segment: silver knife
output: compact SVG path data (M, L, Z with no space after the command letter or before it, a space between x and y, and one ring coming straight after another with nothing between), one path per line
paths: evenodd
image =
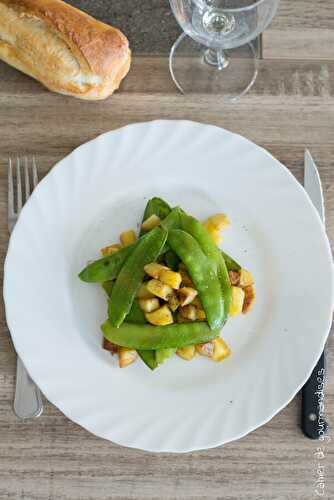
M312 439L321 439L328 429L328 425L324 419L319 403L323 403L322 397L324 393L325 378L325 350L321 355L308 380L305 384L302 390L302 429L305 435ZM304 187L319 215L325 226L325 215L323 194L320 176L314 161L309 151L306 149L304 160Z

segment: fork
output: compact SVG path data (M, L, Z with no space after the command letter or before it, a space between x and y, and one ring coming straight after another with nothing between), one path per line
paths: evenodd
M23 160L17 157L16 162L16 169L13 165L13 161L10 157L8 161L8 227L9 233L11 233L17 221L23 205L28 199L33 190L38 183L38 179L36 162L34 156L29 162L27 156ZM31 379L20 357L17 356L16 384L14 402L14 411L17 416L22 419L35 418L40 416L43 411L43 405L41 393L39 389ZM15 176L16 178L16 199L15 201L14 192ZM24 178L24 183L22 180L22 173ZM24 185L24 194L23 191L23 183Z

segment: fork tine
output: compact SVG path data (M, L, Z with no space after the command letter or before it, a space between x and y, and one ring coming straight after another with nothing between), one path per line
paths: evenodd
M13 171L12 160L10 157L8 160L8 217L11 217L14 213L14 197L13 178Z
M21 174L20 163L20 159L21 158L17 157L16 168L16 172L17 180L16 178L17 184L17 210L18 214L21 210L22 208L22 193Z
M33 156L32 161L33 180L33 187L35 188L37 186L38 182L37 166L36 163L35 156Z
M30 195L30 189L29 170L28 159L29 158L25 157L24 162L24 168L25 186L25 201L27 201Z

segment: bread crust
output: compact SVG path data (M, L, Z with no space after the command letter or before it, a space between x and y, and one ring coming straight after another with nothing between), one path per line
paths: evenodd
M17 50L15 46L7 46L6 50L0 50L0 56L7 62L36 78L51 90L62 93L86 99L102 99L106 97L119 87L121 81L130 69L131 55L127 38L117 29L101 22L72 6L65 3L61 0L0 0L0 4L4 4L10 9L14 9L19 16L18 27L20 22L24 23L26 16L34 17L44 22L47 29L57 34L65 43L79 65L82 72L96 78L94 83L81 84L76 86L75 82L67 81L61 82L61 68L50 68L50 76L46 70L42 76L29 65L29 54L23 54ZM51 76L52 71L60 71L60 76L55 84ZM1 37L1 20L0 22L0 39Z

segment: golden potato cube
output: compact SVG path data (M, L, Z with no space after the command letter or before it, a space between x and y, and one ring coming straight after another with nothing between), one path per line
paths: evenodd
M204 309L203 308L202 304L198 295L192 300L191 304L200 309Z
M178 308L180 304L179 300L176 294L174 293L168 297L168 302L169 308L173 311L171 312L175 312Z
M250 286L246 287L243 289L245 294L242 311L244 314L248 313L251 309L254 303L255 299L255 290L253 286L252 285Z
M242 268L240 272L240 277L239 286L242 287L246 287L250 286L254 284L254 279L252 273L247 270Z
M181 313L183 317L192 321L194 321L197 319L196 316L196 307L190 304L186 306L181 308Z
M160 272L163 270L169 270L169 268L163 265L156 262L152 262L144 266L144 270L146 274L147 274L151 277L157 279L159 279Z
M229 313L232 316L236 316L242 312L245 293L243 289L235 286L231 286L231 301Z
M157 215L153 214L144 221L141 225L142 230L146 232L150 231L151 230L160 224L161 220L160 219Z
M187 272L183 269L182 268L180 269L179 267L179 274L180 272L182 279L182 283L181 281L182 286L186 287L188 286L194 288L194 285L190 277Z
M116 252L121 249L121 245L119 244L113 244L109 246L107 246L101 249L101 254L104 256L108 256Z
M138 355L136 350L131 349L123 347L119 347L118 355L119 357L119 368L123 368L133 363L137 359Z
M219 213L211 216L206 220L204 224L210 224L215 227L218 231L222 230L230 224L229 218L224 214L223 213Z
M180 301L180 305L182 306L186 306L193 302L198 294L197 290L191 287L183 287L178 290L178 296Z
M138 291L136 296L140 299L148 299L154 297L154 295L150 292L149 292L147 288L147 283L149 282L143 282Z
M201 355L212 358L212 357L214 353L214 345L212 341L204 343L200 344L197 344L195 347L197 352Z
M159 280L164 283L168 285L174 289L179 289L182 279L182 277L180 273L167 269L162 269L159 274Z
M227 345L223 340L222 338L218 337L212 341L214 345L214 347L212 359L215 361L221 361L228 357L231 353L230 349Z
M204 321L206 319L206 315L204 310L201 308L196 308L196 320L200 321Z
M156 279L151 280L147 282L147 287L148 291L152 293L154 295L166 301L167 301L169 296L173 293L173 289L168 285L167 285Z
M202 225L205 227L212 238L216 245L219 245L221 242L222 238L219 230L209 221L210 222L206 222Z
M163 326L168 325L173 323L173 316L171 311L167 305L165 305L154 311L149 313L145 313L145 316L148 322L156 326Z
M145 312L151 312L159 308L160 306L159 300L155 297L151 298L145 299L139 299L139 305L141 309Z
M176 354L182 358L189 361L189 360L193 359L196 353L195 346L193 345L189 345L191 346L187 346L180 348L177 349Z
M124 247L125 247L133 243L137 240L137 237L135 231L131 230L127 230L129 231L125 231L120 234L120 240L123 246Z

